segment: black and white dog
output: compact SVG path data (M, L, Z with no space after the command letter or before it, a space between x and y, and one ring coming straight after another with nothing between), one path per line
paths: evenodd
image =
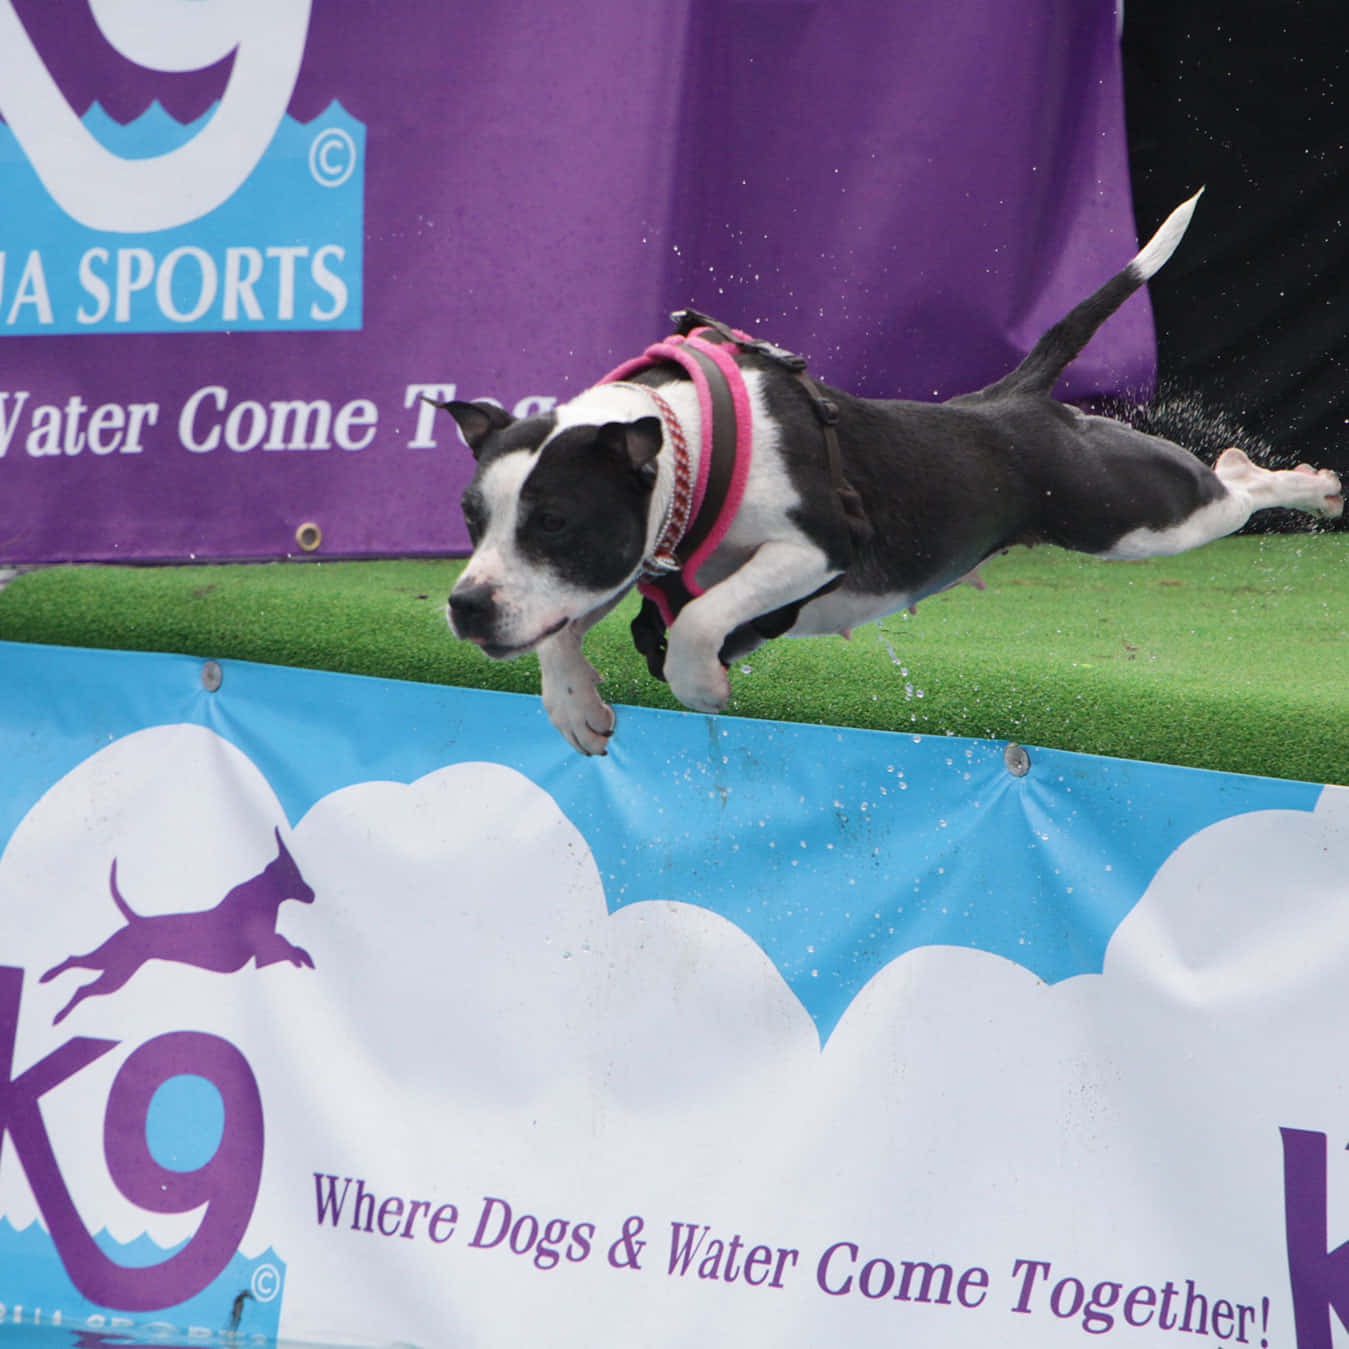
M871 526L851 533L839 503L839 476L821 447L821 423L807 384L752 343L732 350L748 397L752 451L738 509L697 574L697 591L671 624L663 671L676 697L691 709L713 714L729 700L726 663L780 630L797 637L843 632L906 608L970 576L985 558L1017 542L1046 542L1111 560L1181 553L1238 529L1255 510L1278 505L1330 518L1343 512L1340 481L1329 469L1265 470L1236 448L1225 451L1212 470L1177 445L1053 400L1052 386L1103 321L1166 262L1185 232L1198 197L1178 208L1130 264L1046 333L1016 370L986 388L939 404L863 399L816 385L831 404L842 473ZM675 439L696 473L707 449L695 384L677 363L661 362L622 382L598 384L548 414L516 420L491 403L447 403L478 463L462 504L474 552L448 600L452 631L498 660L535 650L541 663L543 701L554 726L583 754L604 754L615 716L595 691L599 676L582 654L582 638L651 568L677 503Z

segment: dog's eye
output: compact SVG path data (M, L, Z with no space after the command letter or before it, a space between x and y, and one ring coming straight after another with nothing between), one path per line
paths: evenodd
M535 523L541 532L547 534L558 534L566 527L566 518L558 512L547 510L542 510L535 516Z
M479 505L475 500L467 499L462 502L462 513L470 539L475 545L483 532L483 514Z

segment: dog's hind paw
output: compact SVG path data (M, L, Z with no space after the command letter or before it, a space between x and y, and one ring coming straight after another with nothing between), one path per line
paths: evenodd
M1319 470L1308 464L1303 463L1296 466L1294 473L1312 476L1320 480L1321 495L1312 508L1313 512L1329 519L1339 518L1343 514L1344 504L1343 491L1340 478L1333 471L1326 469Z
M1215 461L1214 472L1227 489L1244 495L1253 511L1277 505L1330 519L1343 515L1344 501L1341 479L1334 471L1303 463L1290 470L1269 470L1257 465L1239 448L1229 448Z

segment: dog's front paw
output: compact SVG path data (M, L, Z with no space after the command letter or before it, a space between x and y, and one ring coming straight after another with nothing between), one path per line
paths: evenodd
M315 968L313 959L305 949L298 946L292 946L290 957L291 963L297 967Z
M605 755L616 723L614 710L600 698L596 689L599 674L581 652L579 630L574 622L540 645L539 654L542 679L541 695L545 710L551 722L573 748L586 755Z
M725 669L717 658L699 659L687 650L672 644L666 658L665 673L671 692L685 706L695 711L714 714L723 710L730 698L730 685Z
M602 755L607 753L609 741L614 732L616 717L612 708L600 698L596 690L597 678L591 668L590 677L564 686L559 690L546 683L543 692L544 707L552 724L575 749L586 755Z
M588 756L607 754L609 741L614 732L616 717L614 711L592 689L580 698L570 699L560 707L550 707L545 704L550 720L573 748Z

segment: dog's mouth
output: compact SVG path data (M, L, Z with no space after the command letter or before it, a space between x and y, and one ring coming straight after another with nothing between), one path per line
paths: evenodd
M509 660L526 653L536 647L545 640L563 629L570 622L569 618L564 617L529 641L521 644L508 645L477 637L470 637L488 657L494 660Z

